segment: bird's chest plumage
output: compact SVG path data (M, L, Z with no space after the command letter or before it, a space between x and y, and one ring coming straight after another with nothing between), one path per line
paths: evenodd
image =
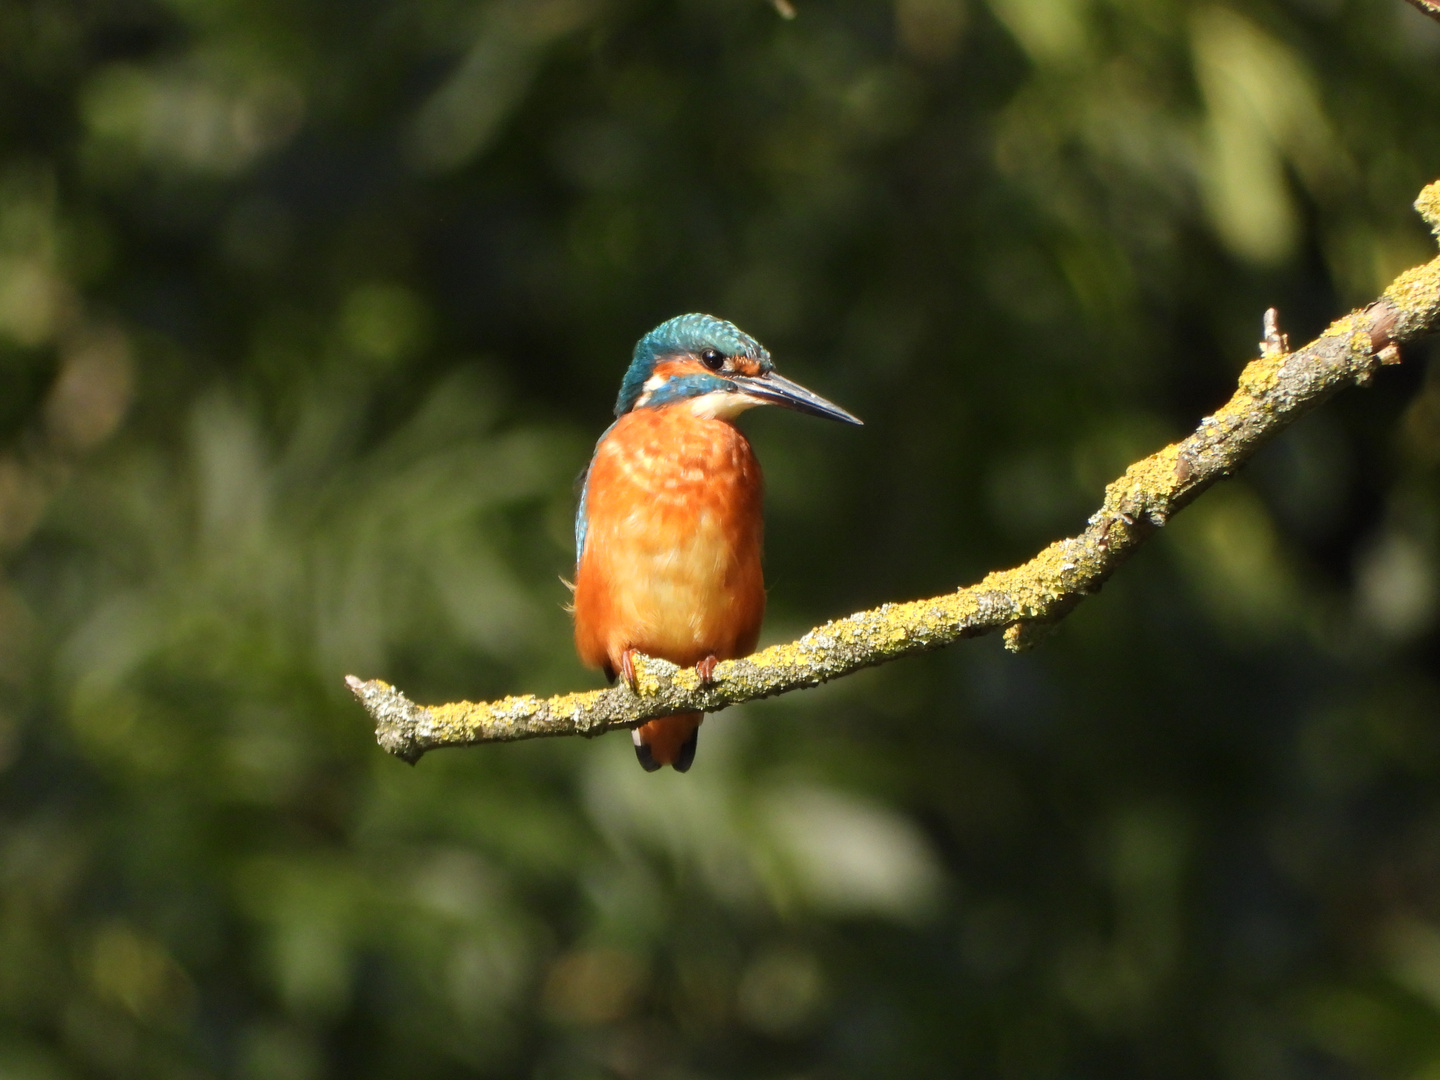
M630 412L621 418L598 447L588 475L585 498L586 536L577 568L575 601L576 639L583 660L597 666L618 667L620 654L629 647L688 666L712 654L722 659L748 654L754 647L765 606L761 566L762 484L759 466L745 437L728 422L695 417L682 407Z

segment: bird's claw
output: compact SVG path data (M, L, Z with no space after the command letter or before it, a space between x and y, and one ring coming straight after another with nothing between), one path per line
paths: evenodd
M704 658L694 666L701 686L708 686L713 684L715 680L714 672L718 662L717 657L713 654Z
M633 692L638 692L638 685L633 658L637 650L633 649L625 649L621 656L620 673L625 682Z

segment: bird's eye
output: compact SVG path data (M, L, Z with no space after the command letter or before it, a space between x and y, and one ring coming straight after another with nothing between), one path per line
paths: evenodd
M723 365L725 359L722 353L713 348L707 348L700 355L701 362L711 371L718 371Z

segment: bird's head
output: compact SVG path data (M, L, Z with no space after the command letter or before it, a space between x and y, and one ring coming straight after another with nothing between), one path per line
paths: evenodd
M669 319L638 341L633 360L624 378L615 410L618 417L634 410L675 406L688 408L697 415L728 420L756 405L777 405L816 416L856 424L863 422L848 412L776 373L768 350L731 323L705 314L688 314Z

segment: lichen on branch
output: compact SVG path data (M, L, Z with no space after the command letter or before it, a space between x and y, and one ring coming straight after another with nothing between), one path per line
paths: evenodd
M1435 0L1408 0L1411 4L1423 13L1440 22L1440 3Z
M748 657L717 664L712 683L702 686L694 670L642 655L635 660L637 685L550 697L514 696L491 702L420 706L385 682L347 677L348 686L376 722L377 740L387 751L413 763L431 749L559 735L594 735L679 711L717 712L732 705L817 685L865 668L1000 630L1011 650L1028 648L1085 597L1094 593L1143 541L1215 482L1230 475L1276 434L1348 384L1367 385L1380 365L1400 362L1399 346L1440 329L1440 257L1400 275L1377 301L1336 321L1322 335L1300 349L1288 352L1269 312L1260 357L1243 369L1234 395L1189 436L1137 462L1106 488L1104 501L1080 535L1055 542L1021 566L989 574L979 583L941 596L881 606L826 623L793 642L772 646ZM1440 183L1426 187L1416 202L1417 210L1440 238Z

